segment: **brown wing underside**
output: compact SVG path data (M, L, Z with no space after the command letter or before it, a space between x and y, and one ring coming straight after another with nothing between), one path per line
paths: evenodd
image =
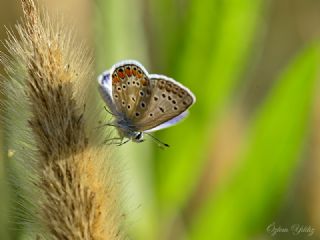
M130 120L137 131L145 131L153 128L179 115L190 107L194 101L193 97L187 90L168 78L158 75L149 79L147 73L140 67L134 64L124 64L114 69L112 73L112 94L117 111L122 113L126 118Z
M177 84L170 80L164 77L160 76L158 77L150 79L153 87L152 91L152 95L149 104L148 109L140 119L135 123L139 131L145 131L153 128L179 115L190 107L194 101L193 98L189 92Z
M112 91L114 101L118 112L123 113L127 118L132 120L133 122L141 118L146 109L151 97L151 90L150 81L145 72L138 66L134 64L125 64L113 70L112 77L112 84L113 88Z

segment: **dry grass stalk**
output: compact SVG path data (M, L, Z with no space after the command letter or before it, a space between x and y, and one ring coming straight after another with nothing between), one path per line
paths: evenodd
M17 66L21 66L27 75L21 85L28 103L28 108L30 112L29 124L36 151L34 162L29 164L37 175L34 182L39 191L39 196L37 196L36 209L38 220L45 229L45 233L40 233L44 238L57 239L121 239L120 216L117 204L118 186L115 184L111 161L107 157L111 146L97 146L95 137L88 136L87 132L95 127L90 125L84 105L82 89L85 82L92 81L90 74L90 60L84 50L73 41L71 35L62 27L45 14L41 15L33 0L22 0L24 16L23 24L17 26L18 38L11 33L7 45L11 55L9 61L3 61L12 79L19 71ZM13 99L17 103L25 99ZM18 90L11 88L13 92Z

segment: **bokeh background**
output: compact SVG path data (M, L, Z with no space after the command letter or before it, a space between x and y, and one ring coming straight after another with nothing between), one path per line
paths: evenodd
M159 239L164 240L201 239L255 239L320 239L320 104L319 71L320 1L316 0L94 0L38 0L53 13L61 13L76 26L80 40L84 40L94 53L97 74L122 59L138 59L152 73L161 73L172 77L190 88L198 98L187 120L175 127L161 131L156 136L172 146L169 150L162 150L149 140L142 144L130 143L116 150L116 155L122 168L123 196L121 197L126 214L126 228L131 239ZM19 194L10 184L11 180L24 182L15 167L14 150L10 146L13 140L9 129L0 125L0 240L26 239L28 228L23 225L21 216L15 213L23 211ZM0 0L0 40L6 39L5 26L12 28L21 15L21 9L18 1ZM286 233L273 234L275 229L289 229ZM299 226L300 232L293 232L293 226ZM6 98L5 93L1 97L1 101Z

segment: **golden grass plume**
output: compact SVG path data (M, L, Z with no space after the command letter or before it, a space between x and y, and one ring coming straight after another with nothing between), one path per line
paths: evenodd
M91 134L94 130L90 116L97 114L86 110L91 107L84 94L88 82L92 82L91 65L91 60L87 52L74 39L71 33L57 21L39 11L37 5L31 0L21 0L24 16L21 24L17 24L17 36L9 30L9 38L6 45L10 55L5 57L2 53L1 59L10 79L5 88L5 93L9 99L8 108L17 109L16 115L24 128L24 136L15 140L19 142L16 150L25 164L29 177L34 189L28 200L34 203L34 213L38 228L33 230L37 236L48 239L122 239L124 235L121 229L121 217L118 204L119 184L115 181L116 175L110 154L111 146L99 146L99 134Z

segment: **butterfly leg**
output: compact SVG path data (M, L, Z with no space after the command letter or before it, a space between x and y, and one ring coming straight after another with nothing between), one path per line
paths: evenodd
M109 138L111 139L106 139L104 142L104 144L112 145L113 144L118 144L116 145L120 144L114 141L120 141L121 144L122 142L122 138Z
M120 146L125 144L129 142L131 140L129 139L128 139L125 141L123 143L121 139L121 143L120 143L116 146Z
M103 124L97 127L96 128L96 129L107 126L118 127L114 124L108 123L104 124Z

